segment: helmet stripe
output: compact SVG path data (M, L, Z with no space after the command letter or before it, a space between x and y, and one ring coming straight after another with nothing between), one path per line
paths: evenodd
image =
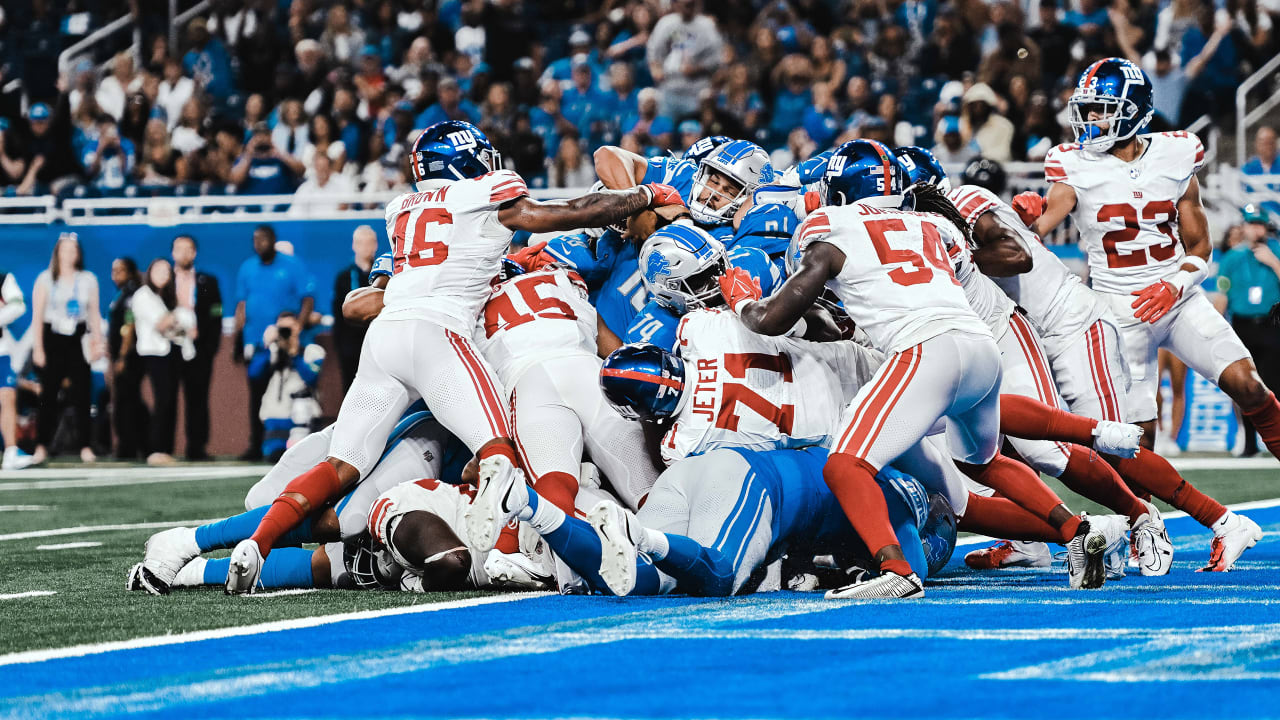
M892 190L890 160L888 154L882 145L878 142L873 141L873 145L880 157L882 164L884 179L884 195L888 196L892 194Z
M602 368L600 373L604 376L635 380L645 382L666 386L678 390L682 389L682 383L674 379L651 375L635 371L611 368Z
M1086 77L1083 83L1082 89L1088 89L1096 73L1106 61L1106 59L1097 61L1088 69Z

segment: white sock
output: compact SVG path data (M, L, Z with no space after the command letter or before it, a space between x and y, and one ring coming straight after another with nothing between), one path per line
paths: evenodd
M669 542L665 533L640 526L636 523L639 530L638 545L637 549L649 555L651 559L656 561L664 559L669 552Z
M1235 515L1232 511L1226 510L1222 517L1212 524L1211 529L1215 536L1220 536L1225 535L1229 528Z
M528 506L522 510L519 517L530 524L540 534L544 535L556 530L564 523L566 516L562 510L546 499L539 498L535 511ZM527 511L529 516L525 517Z
M204 570L207 560L202 557L197 557L185 565L176 575L173 582L171 583L171 587L196 587L204 585Z

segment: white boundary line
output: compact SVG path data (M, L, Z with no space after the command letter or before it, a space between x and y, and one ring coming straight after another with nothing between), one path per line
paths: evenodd
M0 505L0 512L26 512L43 511L52 509L56 506L46 505Z
M255 474L264 474L273 466L262 464L238 465L200 465L160 467L134 466L94 467L89 465L61 468L40 468L0 471L0 481L19 480L61 479L72 476L95 479L127 478L147 478L159 476L178 477L215 477L224 475Z
M90 541L92 542L72 542L56 544L40 545L34 548L39 551L47 551L96 547L102 546L103 542Z
M0 600L8 600L32 597L40 597L56 595L57 591L38 590L7 594L0 594Z
M184 633L145 637L126 640L20 652L0 655L0 666L35 663L56 659L85 656L117 651L174 645L314 627L354 620L362 620L393 616L415 614L519 601L554 594L547 592L505 594L430 604L423 604L376 610L360 611L302 618Z
M82 526L23 532L0 535L0 541L19 540L79 534L140 529L155 529L185 526L196 526L214 522L220 518L192 520L105 525L93 526Z
M1263 470L1270 469L1280 471L1280 461L1270 455L1263 457L1245 458L1223 457L1212 457L1168 458L1170 462L1176 470Z

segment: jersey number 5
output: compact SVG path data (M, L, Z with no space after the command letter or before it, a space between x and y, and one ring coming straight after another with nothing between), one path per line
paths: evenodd
M902 218L886 218L868 222L864 225L882 265L909 263L912 268L896 267L888 271L889 278L898 285L907 286L931 282L934 273L929 264L938 270L954 284L959 285L943 249L938 229L929 222L920 222L923 243L922 248L924 256L910 249L889 247L887 233L907 233L908 229Z
M793 428L795 409L794 405L775 406L742 383L724 382L723 387L722 403L715 424L717 428L734 431L738 428L739 418L736 411L739 402L770 422L784 435L790 435ZM724 355L724 369L734 378L745 379L747 369L757 369L771 371L780 374L784 383L792 382L792 365L789 357L783 354L773 355L758 353L730 353Z
M1133 240L1140 232L1139 210L1132 205L1119 203L1103 205L1096 216L1099 223L1108 223L1115 220L1122 220L1124 227L1109 231L1103 235L1102 242L1109 268L1124 268L1145 266L1150 260L1160 262L1175 257L1178 241L1172 230L1171 223L1176 220L1177 211L1173 202L1165 200L1146 203L1141 210L1141 219L1145 221L1155 221L1155 229L1169 238L1169 243L1122 251L1116 247L1117 243Z
M440 242L429 242L426 238L426 228L427 224L451 225L453 221L452 215L444 208L426 208L419 213L413 229L413 240L406 249L406 232L412 212L403 213L397 217L393 240L393 274L398 274L406 264L414 268L442 264L448 256L448 244Z

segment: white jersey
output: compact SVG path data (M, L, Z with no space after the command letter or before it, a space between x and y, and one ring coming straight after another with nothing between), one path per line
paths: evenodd
M504 387L511 390L527 369L550 358L579 354L596 357L597 319L595 308L588 302L586 286L577 274L565 268L550 268L515 277L494 287L485 305L474 336L483 355L493 367Z
M469 334L488 294L491 280L498 273L501 257L507 252L514 233L498 221L498 206L528 193L523 180L513 171L496 171L474 179L422 183L428 190L398 196L386 208L387 234L392 247L393 275L385 290L382 318L415 317L427 319L462 334Z
M1204 161L1204 147L1194 134L1181 131L1139 136L1148 143L1142 155L1130 164L1108 153L1089 153L1069 143L1050 150L1045 159L1045 178L1050 182L1064 182L1075 190L1077 202L1072 214L1088 259L1092 287L1099 291L1126 295L1154 284L1178 271L1185 255L1179 233L1176 206Z
M847 313L859 328L866 332L874 347L890 355L947 332L958 331L991 336L989 328L976 316L951 266L941 237L958 232L949 223L929 214L881 209L857 203L845 206L826 207L811 213L796 233L797 253L803 253L812 242L827 242L845 253L845 262L839 274L826 284L840 299ZM953 237L951 243L964 242Z
M465 528L464 515L475 495L476 487L467 484L456 485L433 479L420 479L400 483L379 496L370 509L368 519L369 530L376 544L385 547L399 518L412 511L426 511L442 519L457 534L461 543L466 544L467 533L460 531ZM489 578L483 567L488 553L480 552L468 546L471 562L469 581L475 587L483 587L489 584Z
M735 447L762 451L809 446L825 442L847 403L884 360L881 354L850 342L816 343L792 338L762 336L747 329L736 315L726 310L699 309L682 317L677 333L678 347L685 369L683 404L661 444L662 457L667 463L720 448Z
M1017 276L990 278L1010 299L1023 309L1043 338L1054 337L1075 337L1107 313L1102 300L1044 244L1037 235L1025 227L1014 210L994 194L984 188L974 185L963 185L952 190L948 197L972 226L986 212L992 212L1000 224L1009 230L1032 259L1032 270Z
M943 238L943 242L951 261L956 276L972 309L987 326L994 337L1000 337L1007 331L1010 317L1016 307L1014 302L988 277L977 268L971 249L962 237L946 234Z

